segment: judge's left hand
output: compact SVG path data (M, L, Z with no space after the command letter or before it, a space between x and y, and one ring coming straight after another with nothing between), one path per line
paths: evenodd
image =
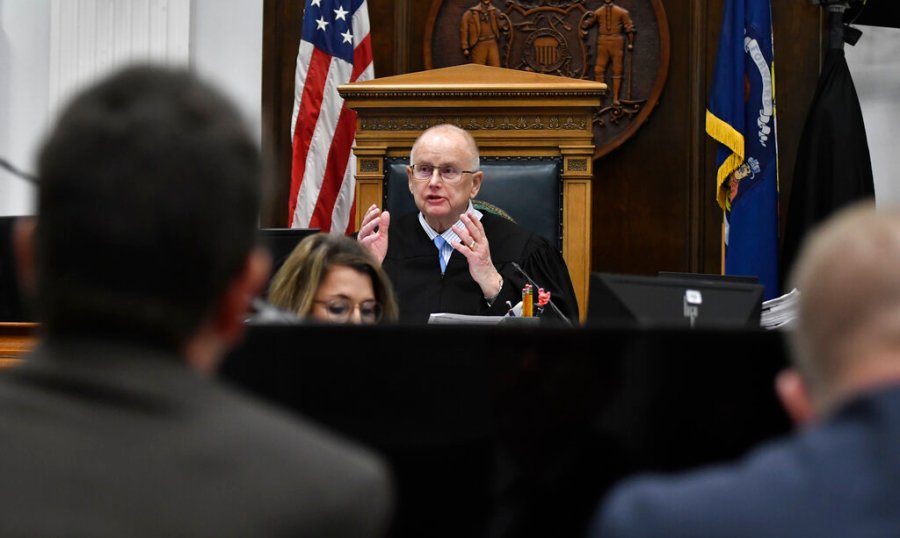
M466 257L469 265L470 274L475 281L481 287L484 297L494 297L500 292L500 276L493 264L491 258L489 244L482 225L473 214L465 213L459 217L465 227L453 226L454 231L462 241L453 243L453 247L459 252Z

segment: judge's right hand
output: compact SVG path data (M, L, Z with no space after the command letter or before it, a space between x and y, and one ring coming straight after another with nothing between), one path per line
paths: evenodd
M388 230L390 222L390 215L388 211L383 211L373 204L367 211L363 219L357 239L365 248L371 252L380 263L384 260L388 246Z

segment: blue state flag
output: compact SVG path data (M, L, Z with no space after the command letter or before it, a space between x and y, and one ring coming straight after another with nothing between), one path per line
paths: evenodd
M778 185L774 80L774 57L770 0L726 0L715 69L706 116L706 133L718 142L716 183L718 203L724 211L724 229L724 274L756 276L765 287L765 299L774 298L779 292L778 257Z

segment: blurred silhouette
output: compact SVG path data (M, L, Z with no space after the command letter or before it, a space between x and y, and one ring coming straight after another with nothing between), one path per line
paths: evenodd
M37 226L22 227L18 240L35 250L21 254L24 282L34 281L35 310L41 325L40 345L19 366L3 372L0 382L0 429L8 440L0 448L0 470L7 484L0 495L2 536L378 536L386 526L391 505L388 475L381 460L353 443L208 379L225 353L242 338L247 308L268 277L270 261L256 242L263 170L259 150L235 108L219 91L185 71L135 65L111 75L78 94L64 110L40 150Z

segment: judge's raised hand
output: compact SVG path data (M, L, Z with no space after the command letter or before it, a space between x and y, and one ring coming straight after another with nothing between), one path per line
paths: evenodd
M390 222L390 216L388 211L383 211L373 204L367 211L363 219L357 238L358 242L360 243L375 256L379 263L383 262L387 252L388 244L388 230Z
M485 297L496 297L499 293L501 285L501 277L492 263L489 245L481 222L472 214L464 213L460 217L464 227L453 225L453 230L460 238L461 242L453 242L453 247L459 252L465 256L468 261L470 274L475 282L479 284Z

